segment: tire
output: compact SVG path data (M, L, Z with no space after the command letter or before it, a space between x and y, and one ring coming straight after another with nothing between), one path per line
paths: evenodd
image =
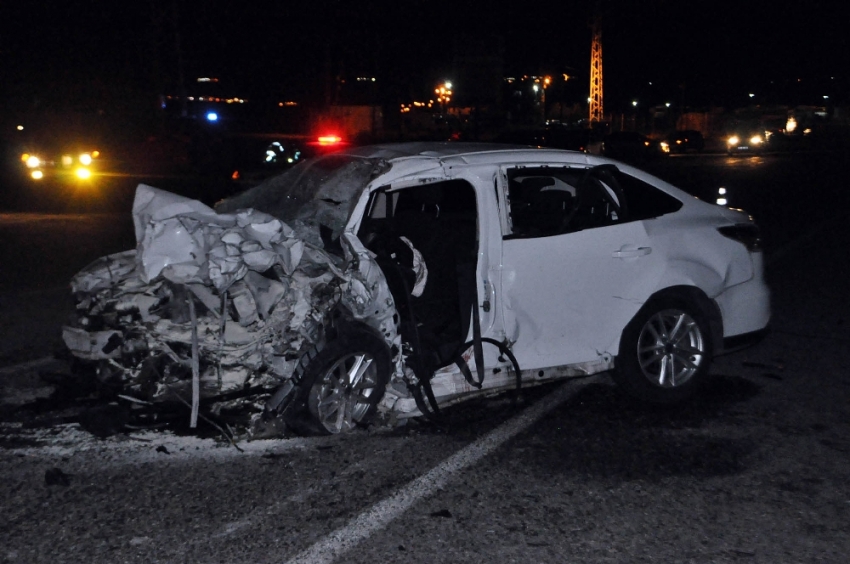
M623 331L618 356L615 362L614 379L625 392L639 400L658 405L671 405L683 402L694 396L708 379L713 349L712 336L707 318L698 307L694 307L688 300L676 297L664 297L650 302L643 307Z
M342 334L319 350L306 366L300 380L295 408L286 418L287 424L297 431L310 434L335 434L349 432L356 428L368 425L374 415L388 383L391 367L391 356L389 348L381 338L365 329Z

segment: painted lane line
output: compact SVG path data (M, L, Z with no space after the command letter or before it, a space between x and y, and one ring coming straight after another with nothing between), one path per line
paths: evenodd
M442 488L454 475L476 463L507 441L528 428L554 409L574 396L587 384L600 381L603 376L595 376L577 381L567 381L552 393L468 446L453 455L423 475L406 485L390 497L380 501L348 523L289 560L286 564L330 564L342 556L401 515L417 502Z
M10 375L13 374L36 368L40 368L48 365L54 362L58 362L54 357L43 357L42 358L18 364L0 368L0 376Z

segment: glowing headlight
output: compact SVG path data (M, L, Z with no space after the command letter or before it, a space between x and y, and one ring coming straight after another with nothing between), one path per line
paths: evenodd
M73 163L73 157L70 155L61 155L61 164L64 166L71 166Z
M34 180L38 180L42 179L44 175L42 170L35 170L31 172L31 176Z
M740 140L738 136L734 135L733 135L728 138L727 143L729 145L733 146L738 144Z
M750 143L754 145L758 145L762 143L763 141L762 137L759 135L753 135L749 140Z
M33 155L28 155L24 154L22 158L28 168L37 168L41 166L41 160L37 156Z
M79 155L78 159L81 164L85 166L89 166L92 162L92 155L88 153L84 153L80 155Z
M787 119L786 124L786 130L788 133L792 133L796 130L797 126L797 122L795 118L792 116Z
M663 152L667 153L670 151L670 147L668 143L664 141L660 142L660 147L662 151Z
M91 172L88 168L80 167L75 170L75 173L78 178L83 179L89 179L91 176Z

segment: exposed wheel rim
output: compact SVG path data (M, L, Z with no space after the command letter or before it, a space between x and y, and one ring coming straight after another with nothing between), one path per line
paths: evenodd
M676 309L668 309L656 313L648 319L642 328L637 343L638 361L643 374L654 385L664 388L674 388L684 385L695 375L706 357L705 347L706 341L697 321L684 311Z
M311 396L308 401L309 408L313 416L329 433L338 433L350 431L366 417L372 405L371 398L378 385L377 364L374 357L367 353L359 352L345 355L334 363L322 376L311 389Z

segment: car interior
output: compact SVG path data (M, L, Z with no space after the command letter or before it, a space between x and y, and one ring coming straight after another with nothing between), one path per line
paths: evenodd
M427 369L431 371L454 362L469 334L470 316L476 297L475 277L478 247L476 198L473 187L462 179L392 190L380 190L373 194L357 236L377 256L377 260L384 273L400 314L402 338L422 352ZM407 239L421 256L427 269L427 280L421 294L413 295L415 277L413 251L402 238Z

